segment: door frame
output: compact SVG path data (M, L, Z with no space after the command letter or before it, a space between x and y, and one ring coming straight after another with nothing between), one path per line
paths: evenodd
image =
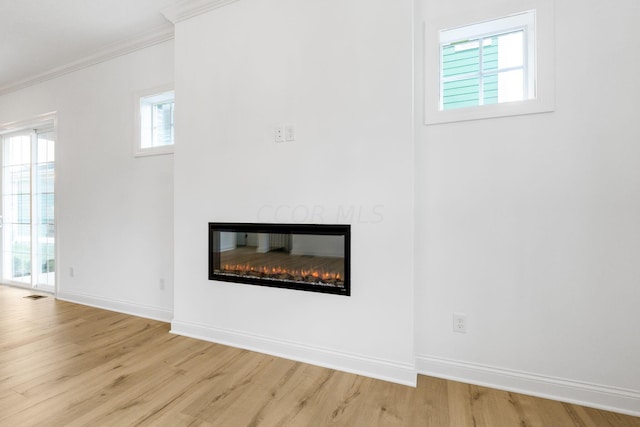
M55 144L55 151L57 154L58 140L58 131L57 112L53 111L48 113L37 115L27 119L4 123L0 123L0 137L9 134L25 131L34 131L43 128L52 128ZM32 252L32 275L31 285L13 281L9 281L2 279L3 275L3 261L0 259L0 282L8 285L50 293L57 295L59 279L59 246L57 212L57 188L55 184L55 174L54 177L54 255L55 261L54 282L54 286L42 285L38 285L34 278L33 269L37 267L33 263L33 249ZM54 172L57 168L57 161L54 159ZM0 185L2 185L2 176L0 173ZM0 200L0 209L3 208L1 198ZM0 258L2 257L2 251L0 251ZM2 152L0 152L0 159L1 161ZM0 230L1 234L5 230ZM33 211L30 216L33 217ZM33 230L31 234L33 239Z

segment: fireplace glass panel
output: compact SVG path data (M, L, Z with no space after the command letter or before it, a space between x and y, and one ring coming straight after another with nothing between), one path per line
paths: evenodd
M229 224L211 223L210 228L210 244L211 248L210 279L330 293L349 295L349 226L265 224Z

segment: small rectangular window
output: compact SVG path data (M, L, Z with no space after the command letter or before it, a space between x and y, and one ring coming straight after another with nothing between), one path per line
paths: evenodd
M424 116L426 125L549 112L555 109L555 70L554 0L531 0L531 10L519 10L515 2L502 2L491 7L466 10L464 14L456 14L456 6L445 6L432 13L425 13L424 34Z
M535 98L535 58L534 33L535 11L524 13L508 17L458 28L440 31L440 110L474 107L499 103L521 101Z
M173 152L174 138L174 114L175 106L173 89L168 91L166 87L148 91L136 96L137 101L136 106L138 131L136 137L135 155L139 156L159 154L168 154Z

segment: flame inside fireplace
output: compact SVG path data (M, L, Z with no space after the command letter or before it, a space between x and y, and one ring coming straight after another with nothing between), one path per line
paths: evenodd
M266 266L256 267L249 264L224 264L221 269L216 273L231 275L257 277L266 279L305 283L310 283L328 286L344 286L344 281L340 273L326 271L318 269L289 269L281 267L268 267Z

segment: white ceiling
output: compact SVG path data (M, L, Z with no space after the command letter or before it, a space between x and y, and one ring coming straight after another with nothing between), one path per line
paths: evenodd
M136 40L152 39L157 34L169 34L174 26L164 18L160 11L168 7L177 5L182 0L0 0L0 93L8 91L23 83L31 81L54 70L60 70L102 51L115 51L118 47Z

